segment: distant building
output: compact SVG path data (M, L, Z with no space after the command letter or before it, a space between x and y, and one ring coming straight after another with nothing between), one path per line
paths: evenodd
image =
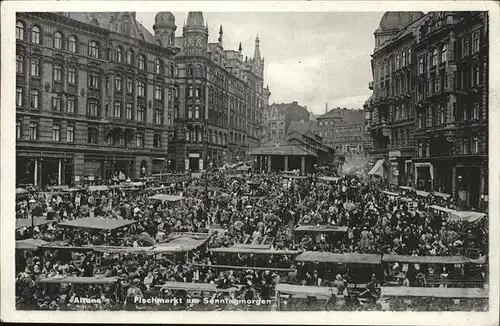
M268 107L265 116L265 132L267 140L280 139L284 139L288 132L290 126L292 122L309 121L310 117L310 114L306 106L300 106L295 100L291 103L286 103L276 104L274 103Z
M366 137L364 136L365 126L365 114L363 110L357 110L342 108L335 108L318 117L317 118L317 126L316 131L323 139L324 143L335 149L335 150L338 155L353 156L364 156L364 147L366 144Z

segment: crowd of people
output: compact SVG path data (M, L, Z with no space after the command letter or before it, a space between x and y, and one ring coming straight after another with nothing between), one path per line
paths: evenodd
M16 240L32 238L75 247L102 246L139 247L154 246L173 232L209 233L208 242L189 253L188 259L182 254L152 256L132 253L104 253L89 251L47 249L16 253L16 293L20 309L90 309L94 306L100 309L142 308L132 302L135 296L147 297L157 295L161 286L167 282L208 283L222 289L233 289L226 295L247 300L272 300L275 285L281 283L335 287L338 293L348 295L347 288L355 273L348 267L330 268L320 264L306 264L294 261L294 255L222 254L211 252L211 248L230 247L236 244L258 245L269 244L275 250L386 254L417 256L450 256L465 255L471 248L481 256L488 254L488 233L487 220L483 219L477 223L451 222L443 214L430 209L431 205L453 208L453 200L430 195L422 198L411 192L393 196L385 194L380 188L357 176L345 176L334 181L323 181L316 175L293 177L276 174L248 174L232 175L222 172L209 174L207 193L204 180L195 178L161 185L146 183L137 187L118 186L99 191L73 189L69 192L45 192L37 190L16 202L16 219L43 218L54 222L32 227L23 227L16 230ZM120 229L107 231L60 227L58 223L87 217L132 220L136 222ZM117 277L116 284L44 285L36 281L41 277L58 278L70 276L103 278ZM422 269L402 268L398 266L384 274L404 273L399 284L405 286L418 286ZM364 272L368 288L359 296L376 297L376 289L384 275L366 268ZM339 233L311 233L293 231L300 225L345 227L347 231ZM172 202L149 199L152 194L182 195L182 200ZM245 266L249 269L217 270L209 265ZM190 292L166 291L164 297L190 296ZM75 298L94 298L99 304L80 303ZM204 293L205 297L218 298L222 293ZM175 306L185 309L192 307L185 302Z

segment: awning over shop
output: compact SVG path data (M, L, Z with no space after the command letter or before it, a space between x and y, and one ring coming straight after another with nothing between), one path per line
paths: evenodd
M89 229L110 230L119 228L124 227L137 222L133 220L114 219L106 218L82 218L74 220L60 223L59 222L59 226L64 227L84 228Z
M158 194L150 197L148 197L148 199L153 200L167 201L174 202L183 199L183 197L182 196L178 196L162 194Z
M384 176L383 166L384 162L381 158L380 160L377 160L377 161L368 173L370 175L377 175L381 177L385 177Z
M454 211L450 213L450 220L453 221L460 221L475 222L480 220L485 217L486 217L486 214L484 213L472 211Z
M467 298L472 299L483 298L485 299L489 297L488 290L483 288L442 288L420 287L381 287L381 297L424 297L445 298L456 299Z
M324 252L308 251L303 253L296 257L296 261L305 261L314 262L331 263L354 264L381 264L381 256L376 254L364 254L354 253L338 254L339 253Z

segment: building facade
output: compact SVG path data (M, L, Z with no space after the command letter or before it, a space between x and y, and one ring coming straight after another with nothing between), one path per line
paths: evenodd
M170 115L173 110L173 103L170 99L174 89L173 71L176 48L170 36L176 28L167 24L158 28L154 36L135 20L135 13L126 12L106 13L47 13L17 13L16 29L16 174L18 182L38 185L67 184L117 177L140 177L166 168L165 154L173 121Z
M176 68L175 75L180 97L178 111L174 118L175 131L169 151L177 170L188 169L192 171L204 170L204 161L215 167L244 159L248 154L248 148L259 144L262 133L264 98L263 79L264 59L261 55L258 36L255 40L254 56L250 59L243 57L241 43L238 50L225 50L223 46L223 27L220 26L218 42L208 43L208 29L201 12L189 12L182 36L176 39L176 43L180 50L176 57Z
M170 12L160 12L155 16L154 35L138 22L133 12L86 12L47 13L18 13L16 23L16 172L17 183L40 185L71 184L115 178L137 178L167 171L203 168L204 157L218 166L227 158L244 157L250 145L258 143L262 132L262 109L265 97L262 85L264 61L260 54L258 37L255 44L254 58L244 61L241 46L239 51L224 51L222 45L222 26L218 43L208 43L208 32L201 13L190 13L181 38L175 38L175 18Z
M285 132L285 112L283 107L274 104L267 107L265 111L264 117L265 133L265 138L268 140L284 139L286 135Z
M458 201L461 207L479 207L487 201L488 159L487 132L488 124L488 18L485 12L432 12L425 15L421 13L385 13L375 34L376 45L372 61L372 66L374 81L369 84L374 93L366 105L369 112L369 129L373 142L372 156L374 160L384 160L388 182L394 185L410 185L419 189L450 194Z
M333 148L338 155L342 155L353 158L364 157L365 138L363 134L365 127L365 119L363 110L349 110L345 108L335 108L318 117L317 118L317 126L316 131L322 138L324 143Z

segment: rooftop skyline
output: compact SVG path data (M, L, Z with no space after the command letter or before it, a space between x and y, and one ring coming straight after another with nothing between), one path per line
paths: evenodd
M367 85L372 79L370 61L374 46L373 33L378 26L384 12L216 12L203 12L204 19L209 27L209 42L217 42L220 25L223 25L223 44L225 50L237 50L241 41L244 56L253 57L255 38L259 35L261 56L265 58L264 85L269 85L271 93L270 103L288 103L296 101L315 114L320 115L325 112L325 102L330 107L361 108L371 93ZM137 12L137 19L152 33L156 12ZM187 17L188 12L173 12L177 28L175 36L182 36L182 27Z

